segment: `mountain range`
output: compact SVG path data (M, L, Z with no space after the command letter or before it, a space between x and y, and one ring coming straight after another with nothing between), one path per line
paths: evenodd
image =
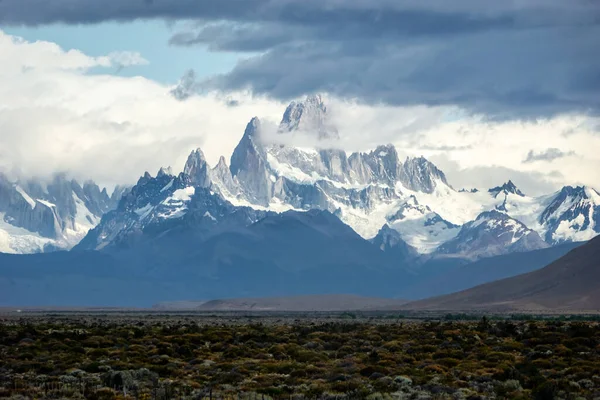
M536 197L527 196L511 181L488 190L455 190L441 170L423 157L401 159L394 145L382 145L372 151L351 153L335 148L341 133L336 129L321 96L310 96L303 102L292 102L285 111L275 135L270 135L258 118L250 120L228 163L223 156L212 168L201 149L192 150L181 173L174 174L170 168L161 168L155 176L146 172L132 188L117 188L111 196L90 181L82 186L59 175L50 183L12 181L0 175L0 252L29 253L71 248L67 253L16 256L0 255L0 303L64 305L79 301L89 305L135 305L187 299L345 293L378 297L421 297L411 289L444 276L449 277L466 266L480 265L477 284L508 276L489 267L510 259L514 274L543 267L531 257L551 261L600 232L600 194L592 188L567 186L555 193ZM295 136L312 135L315 148L293 146ZM445 293L443 287L427 293L433 295ZM69 285L78 287L77 292L68 293Z
M293 102L285 111L276 136L293 140L294 135L312 134L317 142L327 147L311 149L269 142L263 136L259 118L251 119L228 164L223 156L211 169L201 149L192 151L182 172L176 176L162 168L156 176L146 173L122 201L117 211L106 216L95 232L79 247L89 249L97 249L116 244L112 238L151 226L156 230L159 225L183 218L197 188L207 189L235 207L247 207L255 210L258 219L260 212L304 211L313 209L328 210L366 239L373 239L384 225L399 233L399 238L419 254L456 255L475 259L514 252L539 249L565 242L589 240L600 232L600 195L593 188L568 186L555 193L538 197L527 197L512 181L485 191L457 191L448 182L444 173L423 157L400 159L394 146L386 145L369 152L348 154L342 150L331 148L340 135L328 119L327 109L320 96L312 96L300 103Z

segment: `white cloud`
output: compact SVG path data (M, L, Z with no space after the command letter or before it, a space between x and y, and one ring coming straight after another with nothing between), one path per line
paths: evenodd
M285 104L244 93L226 96L213 93L191 96L185 101L178 101L169 93L172 88L141 77L122 77L111 75L87 74L91 68L111 68L147 63L141 54L135 53L114 53L99 57L90 57L77 50L64 50L50 42L27 42L0 32L0 168L18 168L26 175L44 175L58 171L69 171L78 179L92 178L104 184L131 183L146 170L154 173L161 166L171 165L180 171L191 149L201 146L212 164L216 163L220 155L229 156L243 133L246 124L255 115L274 123L278 123L285 108ZM341 134L343 147L348 150L367 150L379 144L395 143L402 155L423 155L438 163L457 187L470 186L488 187L498 185L500 179L512 178L527 191L537 193L563 184L578 183L600 186L600 135L594 131L600 121L582 116L561 116L548 120L531 121L489 122L451 107L408 107L368 106L332 98L327 100L333 118ZM522 163L529 151L539 152L552 147L576 155L542 163Z
M78 51L66 51L51 43L45 42L28 43L0 32L0 52L2 59L0 66L0 165L6 169L17 168L25 175L44 175L57 171L69 171L79 179L92 178L106 184L134 182L146 169L154 173L162 165L173 165L176 170L181 169L189 152L198 145L205 148L209 161L216 162L221 154L229 154L241 136L247 122L254 116L278 117L284 105L240 94L237 107L228 106L228 99L213 93L202 97L196 96L185 102L176 101L169 93L170 88L141 77L128 78L109 75L87 74L88 69L96 67L113 67L119 63L130 65L141 62L141 56L122 56L89 57Z

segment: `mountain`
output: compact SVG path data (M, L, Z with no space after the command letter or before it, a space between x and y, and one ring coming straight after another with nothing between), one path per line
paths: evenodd
M499 211L493 210L481 213L474 221L464 224L457 236L438 247L435 254L445 254L462 255L476 258L489 257L514 252L522 252L550 247L547 243L542 240L538 233L528 228L522 223Z
M461 310L479 309L512 310L554 310L569 311L584 310L591 311L600 309L600 288L597 284L600 280L600 237L596 237L585 244L576 248L544 268L528 273L482 285L461 292L407 304L405 308L416 309Z
M200 148L191 152L181 173L174 173L170 168L161 168L155 176L145 172L133 189L117 187L111 197L91 182L82 185L59 176L50 184L39 182L15 182L0 176L0 252L32 252L55 249L69 249L85 236L76 250L124 249L155 240L167 231L196 225L195 234L202 239L219 232L217 227L239 224L243 228L274 212L324 210L334 215L365 239L372 240L385 247L393 242L407 244L393 250L401 257L415 251L420 254L474 259L512 252L536 249L567 242L588 240L600 232L600 196L593 188L568 186L553 194L537 197L528 196L511 181L487 190L455 190L440 169L423 157L401 157L394 145L381 145L370 151L349 153L341 149L341 135L334 124L331 111L319 95L290 103L284 112L277 130L271 135L257 116L250 120L228 163L224 156L211 168Z
M197 188L190 201L185 216L179 217L177 225L165 219L153 220L158 214L158 209L150 210L152 224L136 227L133 236L124 235L113 245L103 245L101 224L88 236L97 240L87 244L100 243L101 250L88 251L83 241L77 251L25 256L0 255L0 303L16 305L98 305L147 306L162 301L197 298L249 297L341 293L351 293L366 296L392 297L399 287L410 284L413 277L403 266L402 260L393 259L357 234L328 211L313 210L306 212L290 211L278 214L265 212L254 222L247 220L255 211L249 208L239 208L225 202L216 194ZM110 221L114 212L104 215L103 221Z
M587 187L576 187L566 186L552 198L548 205L539 217L539 222L542 226L545 233L545 240L550 243L561 243L567 241L580 240L578 241L588 240L600 233L600 195L595 189Z
M284 113L274 138L265 132L259 117L252 118L232 154L229 164L222 156L217 165L210 168L201 149L193 150L181 174L175 176L171 171L162 170L154 177L147 173L138 183L137 187L80 247L88 249L98 249L115 239L123 243L124 237L134 238L148 226L176 224L180 216L185 222L190 200L197 188L207 189L235 207L247 207L257 213L248 220L253 222L265 212L305 211L315 209L329 211L366 239L374 239L385 225L397 232L400 240L421 254L444 254L450 256L480 258L516 251L528 251L567 241L578 241L600 231L600 225L595 224L597 209L593 189L584 189L585 200L577 200L575 193L565 197L560 193L538 197L528 197L511 181L485 191L455 191L442 171L423 157L401 159L394 145L382 145L369 152L348 153L335 147L341 137L332 122L330 112L320 96L309 96L303 101L290 103ZM292 144L297 135L312 136L313 147L296 146Z
M119 199L118 195L127 189L117 188L113 196L109 196L106 189L100 189L95 183L88 181L81 185L76 180L69 180L62 174L56 175L49 181L43 181L38 179L14 180L0 172L0 252L11 253L32 253L71 248L87 234L88 230L97 224L104 213L115 207Z
M390 228L388 224L384 225L376 236L370 240L371 243L385 253L397 260L408 260L416 258L418 254L417 250L405 242L398 231Z

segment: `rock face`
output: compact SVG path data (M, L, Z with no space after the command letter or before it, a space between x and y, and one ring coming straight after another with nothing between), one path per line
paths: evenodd
M433 193L436 187L444 185L443 186L450 187L443 172L439 170L436 166L424 158L420 157L418 158L407 158L403 166L401 180L406 185L404 186L414 191L429 193Z
M83 238L90 228L96 225L104 213L116 206L117 198L108 196L106 189L100 189L95 183L88 181L81 185L76 180L69 180L63 175L56 175L49 183L33 179L25 181L12 180L4 174L0 174L0 252L13 253L28 253L70 248Z
M232 155L230 165L230 170L233 177L237 181L244 196L253 203L267 206L272 195L272 182L268 164L266 151L260 141L259 133L261 124L259 118L253 118L248 124L241 140L235 149Z

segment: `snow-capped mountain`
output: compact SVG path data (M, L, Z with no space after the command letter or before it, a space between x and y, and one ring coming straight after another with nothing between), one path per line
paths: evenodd
M219 176L218 166L211 171L201 150L197 149L190 154L183 172L176 176L171 173L169 169L162 168L154 178L147 171L121 200L117 208L103 216L101 222L76 246L75 250L99 250L111 248L127 248L140 243L151 241L165 233L175 229L192 228L193 234L188 240L198 239L199 235L204 239L209 236L217 233L219 229L228 224L241 227L254 223L270 213L265 210L258 210L248 207L237 207L225 200L223 196L213 191L216 187L211 180L211 176Z
M488 257L514 252L523 252L550 247L547 243L543 241L539 234L505 213L495 210L482 212L474 221L464 224L457 236L438 247L436 253L468 256L473 258Z
M542 227L544 234L544 239L549 243L559 243L567 241L586 241L591 239L600 232L600 195L595 189L581 186L577 187L565 186L558 193L551 197L547 206L539 217L538 221Z
M0 252L9 253L33 253L61 249L68 249L76 244L99 222L102 215L114 207L125 189L117 188L111 197L105 189L101 190L95 183L89 181L81 185L76 180L69 180L63 175L57 175L49 182L33 179L23 181L13 180L0 172Z
M371 151L348 154L334 145L341 135L331 122L327 109L320 96L310 96L303 102L294 102L286 109L277 131L279 141L268 137L259 118L253 118L247 125L240 141L234 150L229 165L223 156L212 169L207 163L201 149L191 152L182 173L175 176L169 169L161 169L155 177L146 173L123 199L115 211L108 213L78 248L99 249L109 246L125 246L149 234L157 235L180 224L199 224L204 235L213 230L237 210L242 225L251 224L270 212L326 210L339 218L366 239L377 238L378 245L401 241L421 254L455 254L467 257L479 257L540 248L565 241L583 240L600 232L597 191L586 188L566 188L552 195L537 197L527 196L511 181L488 190L455 190L448 182L443 172L423 157L401 159L394 145L382 145ZM316 144L311 148L290 145L297 134L312 135Z

